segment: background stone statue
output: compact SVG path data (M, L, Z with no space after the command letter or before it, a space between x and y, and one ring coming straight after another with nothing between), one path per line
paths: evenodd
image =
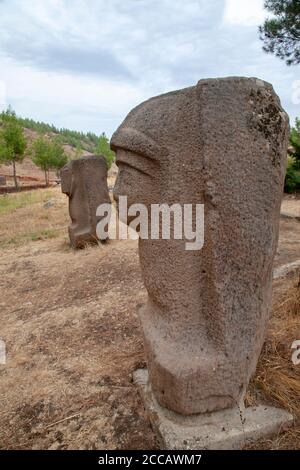
M82 248L88 243L98 243L96 231L96 227L101 217L96 216L96 212L99 205L103 203L110 203L110 201L107 184L107 165L105 157L93 155L70 161L61 171L61 184L62 192L69 196L69 212L72 223L69 227L69 234L71 246L75 248Z
M112 137L111 147L117 153L118 177L114 192L115 200L121 195L128 195L128 204L137 203L151 204L200 203L205 204L205 217L204 246L201 251L185 251L185 240L139 240L139 250L142 273L148 293L148 302L140 311L151 386L155 396L160 404L176 412L187 415L232 407L242 398L250 378L255 370L264 339L266 324L271 309L272 267L278 240L279 216L286 162L288 135L288 118L270 84L254 78L203 79L195 86L152 98L133 109Z

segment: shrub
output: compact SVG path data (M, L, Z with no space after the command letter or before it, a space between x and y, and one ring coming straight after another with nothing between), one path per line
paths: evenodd
M291 193L295 192L300 191L300 174L296 160L292 156L288 157L288 161L286 175L285 180L284 191L287 193Z

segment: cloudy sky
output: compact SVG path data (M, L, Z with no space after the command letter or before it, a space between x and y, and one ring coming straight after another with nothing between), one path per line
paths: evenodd
M271 82L293 120L300 112L300 66L288 67L280 60L263 52L257 29L267 14L263 9L263 0L47 0L0 0L0 108L11 104L19 115L82 131L105 132L110 136L131 108L140 102L154 95L195 84L200 78L236 75L256 76Z

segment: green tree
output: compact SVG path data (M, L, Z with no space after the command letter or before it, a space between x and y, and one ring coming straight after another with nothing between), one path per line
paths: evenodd
M107 162L108 168L110 168L115 159L115 153L111 150L109 142L109 140L105 134L106 133L102 133L98 139L98 142L96 152L104 156L105 157Z
M78 142L75 147L75 156L73 158L77 159L81 157L83 154L83 150L80 144Z
M288 159L287 168L284 187L285 192L290 193L300 191L300 173L297 167L296 161L293 157L289 156Z
M0 157L1 161L8 163L12 163L13 167L13 173L15 188L18 189L18 183L16 169L16 163L23 161L27 144L24 134L22 126L18 123L18 118L10 106L6 111L2 112L0 116L1 125L0 132Z
M56 141L52 142L42 137L41 137L34 141L31 151L32 155L32 160L34 164L41 168L44 172L45 176L45 181L47 187L49 184L49 174L51 169L59 170L67 163L68 159L61 144Z
M300 170L300 119L296 117L295 125L296 126L291 128L290 139L291 144L293 148L293 152L292 153L295 160L295 164Z
M61 143L59 141L55 140L55 141L51 143L50 150L51 159L52 163L52 168L58 171L64 166L68 163L68 158Z
M44 171L46 187L49 185L49 173L52 166L52 158L50 149L51 143L44 138L42 136L33 142L31 151L32 155L32 159L33 163Z
M273 18L267 18L262 26L259 27L260 37L264 44L263 49L265 52L273 54L281 59L286 61L287 65L298 64L300 63L300 0L266 0L264 5L267 10L273 14Z
M295 192L300 190L300 119L296 118L295 127L291 128L290 136L290 140L291 146L289 149L289 154L288 158L286 175L285 180L285 192L290 193Z

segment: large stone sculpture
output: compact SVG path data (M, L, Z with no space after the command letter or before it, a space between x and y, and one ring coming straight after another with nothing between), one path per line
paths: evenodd
M183 415L202 413L234 407L241 400L251 376L255 370L263 342L271 305L273 259L277 248L280 206L284 179L288 138L288 119L271 85L255 78L233 78L202 80L195 86L152 98L133 109L112 137L111 148L116 151L119 173L113 196L117 201L120 195L128 195L128 204L143 202L149 209L151 204L205 204L204 247L199 251L186 251L185 240L139 240L139 254L144 281L148 292L148 302L140 311L152 391L160 405Z
M61 184L62 192L69 196L69 212L72 223L69 227L69 234L71 246L75 248L82 248L88 243L97 243L98 241L96 230L97 225L101 218L96 215L96 211L100 204L106 203L110 203L110 201L107 184L107 165L104 156L94 156L94 155L70 161L61 171Z

